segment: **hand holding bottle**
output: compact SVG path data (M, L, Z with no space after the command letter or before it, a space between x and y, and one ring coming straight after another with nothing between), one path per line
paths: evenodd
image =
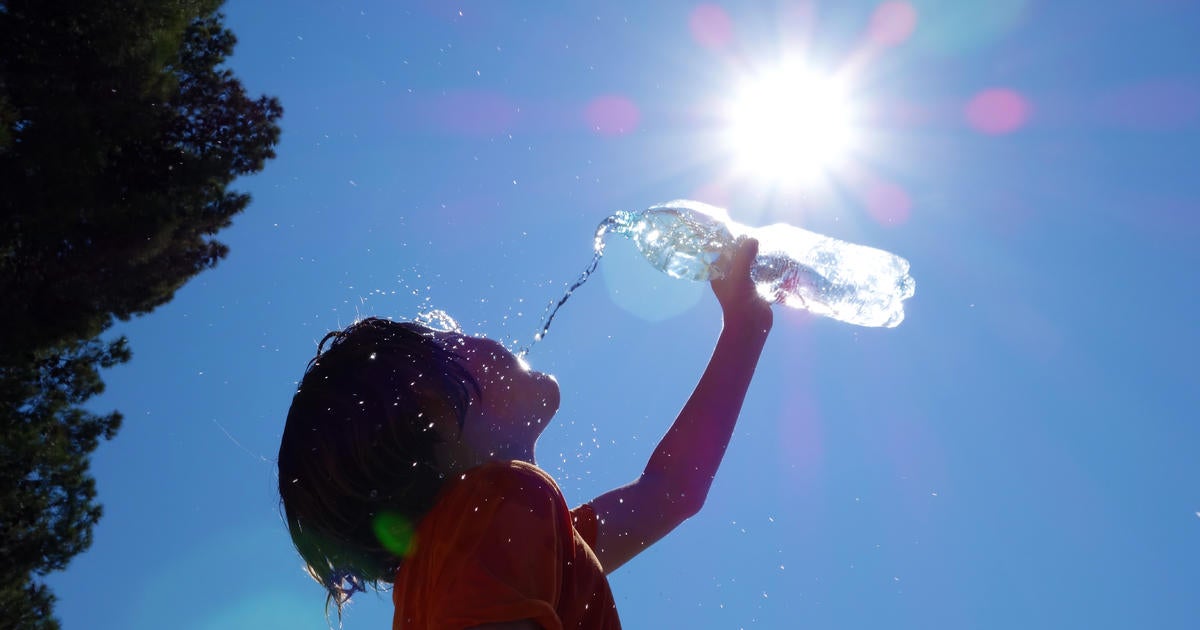
M759 242L753 238L739 239L737 246L725 254L729 260L718 261L718 266L726 271L718 277L714 276L710 282L714 294L722 307L726 326L737 326L763 332L769 331L773 322L773 314L770 303L763 299L751 277L751 270L757 257Z

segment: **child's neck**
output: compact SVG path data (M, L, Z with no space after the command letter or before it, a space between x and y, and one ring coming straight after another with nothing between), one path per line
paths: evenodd
M492 462L517 460L536 465L534 445L524 445L517 442L502 442L494 445L492 449L485 453L478 453L463 449L453 453L446 453L440 458L444 463L446 472L450 474L459 474L477 466Z

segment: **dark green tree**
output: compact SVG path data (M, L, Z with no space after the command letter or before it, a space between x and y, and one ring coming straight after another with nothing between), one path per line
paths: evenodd
M94 414L82 405L104 389L99 371L130 358L125 339L101 339L115 320L143 314L164 303L192 276L215 265L228 251L214 236L249 204L249 196L227 189L238 176L260 171L278 143L281 107L274 97L251 98L224 63L236 43L218 11L224 0L0 0L0 295L4 299L0 341L0 612L0 628L58 628L53 612L54 597L42 580L88 547L101 510L89 470L91 452L119 429L120 413Z

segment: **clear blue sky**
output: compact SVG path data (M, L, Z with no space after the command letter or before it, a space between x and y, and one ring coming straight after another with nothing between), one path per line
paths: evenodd
M92 549L51 580L66 629L324 628L322 590L304 575L279 516L273 460L294 384L322 334L368 314L404 318L433 307L447 310L471 332L524 343L537 329L545 308L589 261L592 230L608 213L686 196L723 205L744 223L786 222L899 253L911 261L918 288L898 329L864 329L781 309L732 444L703 513L611 577L619 609L627 628L1191 628L1200 617L1200 385L1196 372L1200 199L1200 5L1186 0L833 2L690 3L677 1L542 3L232 0L225 11L240 41L231 65L252 92L278 95L286 107L279 155L262 174L237 183L255 202L222 236L232 254L151 315L113 329L130 337L135 359L106 375L109 388L94 407L125 412L125 428L93 458L104 513ZM563 385L563 405L537 453L573 505L636 475L703 368L721 321L707 288L658 276L624 243L613 244L594 281L579 291L529 358ZM721 108L742 78L789 52L803 52L810 65L849 78L861 125L857 152L818 186L783 189L735 170L721 142ZM390 627L391 600L361 595L346 617L347 630Z

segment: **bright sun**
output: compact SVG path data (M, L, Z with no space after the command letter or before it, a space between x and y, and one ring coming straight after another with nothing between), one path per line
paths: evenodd
M727 110L728 123L725 140L740 174L775 185L786 187L807 184L835 169L849 156L856 142L851 105L838 82L815 74L798 64L788 64L770 72L757 75L742 86Z

